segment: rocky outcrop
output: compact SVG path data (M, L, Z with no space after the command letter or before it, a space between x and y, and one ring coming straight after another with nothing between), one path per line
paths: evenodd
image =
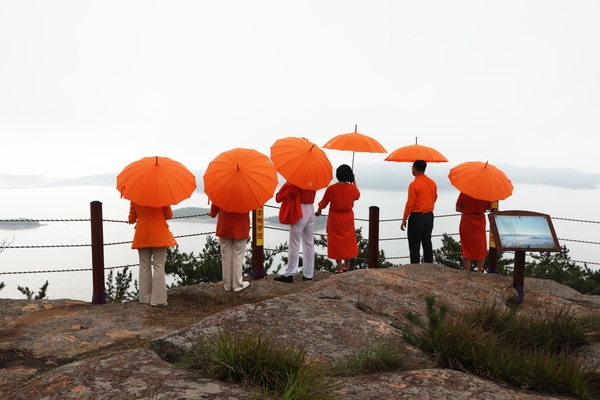
M220 284L197 285L169 291L169 307L155 308L134 303L97 305L67 300L0 300L0 399L155 399L252 399L253 389L200 378L196 374L178 369L171 364L204 335L223 330L231 332L260 332L281 343L303 347L310 360L325 364L350 358L372 341L388 340L402 343L413 370L339 379L338 398L343 399L539 399L558 398L518 389L462 372L437 368L427 355L403 342L402 329L412 329L404 316L407 311L425 314L425 296L434 295L438 304L448 304L451 313L467 308L495 304L501 307L518 296L512 286L512 278L454 270L435 264L420 264L384 269L359 270L337 275L319 272L312 282L281 283L268 279L253 281L249 288L239 293L225 292ZM525 301L519 308L519 312L538 316L540 312L567 309L581 315L600 312L600 297L582 295L567 287L551 281L525 278ZM589 366L600 362L598 347L594 343L577 353Z

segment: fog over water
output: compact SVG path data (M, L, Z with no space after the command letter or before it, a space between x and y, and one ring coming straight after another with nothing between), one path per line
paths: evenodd
M48 298L67 298L90 301L92 294L91 254L90 203L96 200L102 202L105 264L106 268L127 265L137 265L137 251L130 249L134 226L126 223L130 201L120 198L115 186L99 185L81 186L12 187L0 189L0 220L23 218L41 220L41 226L29 229L0 229L0 240L7 240L12 247L0 252L0 281L7 285L0 292L0 298L26 298L18 291L17 286L27 287L35 292L48 280ZM600 235L600 211L590 205L600 196L600 189L577 189L537 184L515 183L514 195L500 202L500 210L523 210L540 212L551 215L560 244L568 246L572 260L591 263L590 267L596 269L600 263L599 245L581 242L597 242ZM356 165L358 186L361 190L361 198L355 204L356 227L362 227L363 237L368 238L369 206L379 207L380 219L380 247L392 264L408 263L408 249L405 232L400 231L399 226L406 198L406 182L396 183L398 189L385 190L369 188L370 180L365 168L361 182L361 170ZM200 254L208 234L214 235L215 221L197 222L183 219L169 221L174 236L193 235L177 238L181 252ZM459 191L437 178L440 182L439 197L436 205L434 235L458 233L459 217L453 208ZM288 231L269 227L265 231L265 247L273 247L287 241ZM208 200L204 193L198 189L191 198L172 208L195 207L206 208ZM277 215L278 204L271 200L264 209L266 217ZM10 272L79 270L83 271L6 274ZM434 238L434 249L441 245L440 236ZM408 168L398 168L399 172L409 174ZM137 267L132 267L133 275L137 279ZM317 253L326 254L326 249L318 248ZM318 191L317 202L322 196L323 191ZM33 248L29 246L51 246L47 248ZM432 167L431 176L435 177L436 171Z

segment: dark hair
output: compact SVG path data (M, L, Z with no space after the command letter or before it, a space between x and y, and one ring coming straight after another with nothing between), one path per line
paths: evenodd
M419 171L423 172L426 170L427 164L424 160L416 160L415 162L414 160L413 167L415 168Z
M351 183L354 182L354 175L352 170L351 167L345 164L342 164L337 168L336 173L336 177L339 181L343 181Z

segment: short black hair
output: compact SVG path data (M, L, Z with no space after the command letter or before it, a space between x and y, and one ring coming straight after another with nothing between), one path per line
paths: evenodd
M354 175L351 167L346 164L342 164L337 168L336 173L336 177L338 181L342 181L351 183L354 182Z
M427 165L427 163L423 160L417 160L413 162L413 167L417 169L418 171L425 172Z

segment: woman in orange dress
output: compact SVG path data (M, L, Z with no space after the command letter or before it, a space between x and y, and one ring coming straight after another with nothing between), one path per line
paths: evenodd
M493 207L490 201L476 199L461 192L456 203L456 211L462 213L459 228L463 264L466 271L470 271L472 261L476 262L477 268L477 272L483 272L483 267L487 253L486 226L485 212Z
M326 190L322 199L318 204L318 208L315 215L320 216L323 209L330 205L330 210L328 215L326 228L328 249L327 252L328 258L336 260L337 268L336 274L348 271L350 259L358 256L358 247L356 239L353 208L354 202L360 198L360 192L357 187L354 175L350 166L344 164L337 168L336 173L337 183L329 186Z
M130 224L136 223L132 249L138 249L139 257L139 303L148 304L155 306L167 306L167 293L164 267L166 261L167 247L172 247L177 244L166 221L174 216L170 206L158 207L142 206L131 202L128 220Z

